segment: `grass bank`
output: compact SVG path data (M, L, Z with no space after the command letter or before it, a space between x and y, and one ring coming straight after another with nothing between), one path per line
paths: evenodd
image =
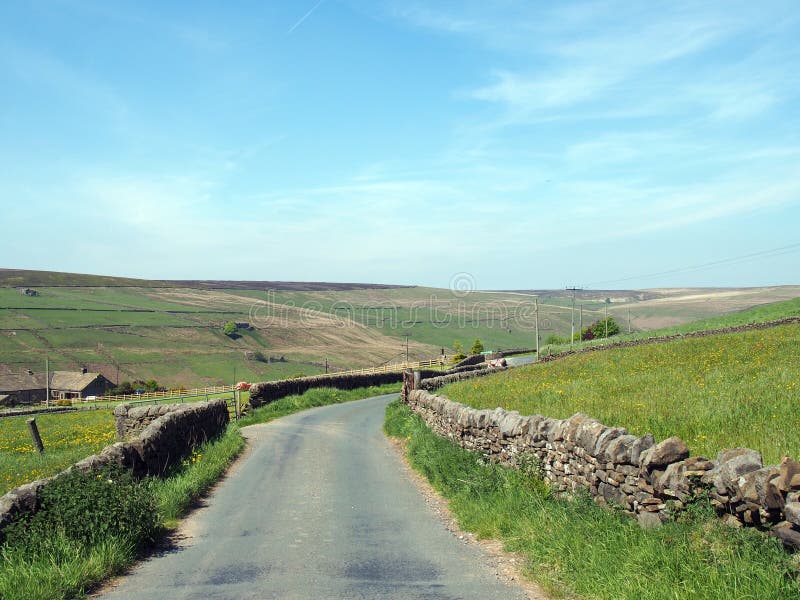
M721 449L745 446L760 451L766 463L777 463L784 454L800 458L800 333L800 325L794 324L762 330L720 335L571 356L558 361L523 367L494 375L446 386L440 392L454 400L479 409L499 406L526 414L542 414L557 418L565 418L582 411L610 426L623 426L638 436L651 431L658 440L677 435L689 445L693 453L713 457Z
M249 425L268 422L278 418L311 408L367 398L371 397L399 392L402 385L398 383L347 390L340 390L333 388L319 388L310 390L303 394L288 396L259 408L253 410L246 416L238 421L239 426L243 427Z
M409 461L447 498L460 526L485 538L502 539L509 551L520 552L527 558L527 575L553 594L603 599L756 599L800 597L797 568L777 542L754 530L737 530L722 525L700 505L687 512L680 521L645 531L626 515L598 508L587 496L568 501L554 498L534 473L515 471L484 462L477 456L432 433L421 420L399 401L388 406L384 428L389 435L406 439Z
M0 547L0 597L4 600L28 600L81 597L96 584L123 571L135 561L140 552L166 530L174 526L190 507L219 477L245 446L237 425L232 424L221 437L201 446L165 479L149 479L138 482L131 481L120 473L82 476L74 481L68 478L54 487L47 508L36 515L15 535L10 535ZM82 528L76 528L74 523L87 521L90 514L92 519ZM124 527L126 519L137 526Z

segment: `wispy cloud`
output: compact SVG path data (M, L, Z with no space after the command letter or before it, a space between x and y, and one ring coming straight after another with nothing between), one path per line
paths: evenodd
M309 18L322 4L325 0L318 0L308 11L287 30L287 34L290 34Z

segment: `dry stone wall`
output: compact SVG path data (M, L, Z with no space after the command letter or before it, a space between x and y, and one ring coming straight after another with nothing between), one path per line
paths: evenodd
M584 414L577 414L567 419L555 419L540 415L524 416L515 411L474 409L422 389L413 389L413 378L408 375L400 398L437 433L468 449L511 467L532 459L540 467L544 477L556 492L587 491L598 503L619 506L646 526L658 524L701 491L708 493L714 506L731 524L767 527L788 546L800 549L800 463L786 457L780 465L764 467L760 455L752 450L740 448L720 452L715 460L692 456L682 439L673 437L656 444L652 435L634 436L621 427L609 427Z
M149 413L153 409L166 409L168 406L137 408L123 405L115 409L118 435L120 430L120 420L125 421L121 430L131 433L136 432L136 436L128 441L120 441L103 449L101 453L85 458L63 473L73 468L88 472L112 465L132 470L136 476L160 475L191 452L194 447L222 433L230 420L225 399L206 402L172 405L157 417ZM4 528L22 513L35 512L39 507L39 491L59 475L50 478L33 482L19 487L0 497L0 538Z
M484 365L477 368L468 366L454 369L443 375L439 375L425 379L425 374L423 373L419 388L429 391L433 391L449 384L502 371L507 369L503 367L486 368Z
M311 389L326 387L344 390L349 390L366 387L402 382L403 376L402 372L384 372L386 373L333 375L323 376L315 376L259 383L253 385L250 390L250 405L256 408L290 395L302 394Z

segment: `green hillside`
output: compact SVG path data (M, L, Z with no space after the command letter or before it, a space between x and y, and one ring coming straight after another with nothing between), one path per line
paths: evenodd
M767 463L777 463L785 453L800 458L800 365L800 323L761 330L726 334L575 355L556 361L533 365L445 387L442 393L455 400L477 408L492 408L499 406L526 414L540 414L564 419L578 412L585 413L611 426L623 426L638 436L650 432L659 440L675 435L683 438L695 454L714 457L721 449L744 446L759 450Z
M411 359L437 358L442 347L450 355L455 339L467 347L478 337L487 349L535 347L534 296L512 292L473 292L457 294L445 289L373 285L282 282L150 281L34 271L0 270L0 372L43 371L46 356L54 369L73 369L83 366L104 373L111 381L154 378L166 385L196 385L228 383L236 379L265 380L324 371L326 358L332 369L367 367L404 359L408 334L408 352ZM682 320L714 310L748 307L800 295L800 288L785 287L741 290L660 290L656 292L587 292L583 302L586 321L597 316L608 306L612 312L630 309L636 323L636 313L662 314L673 320L683 310ZM542 340L552 333L564 336L570 332L571 299L565 291L539 292L539 323ZM251 324L234 339L224 335L222 329L227 320ZM16 287L32 287L38 295L21 295ZM754 319L777 309L757 308ZM750 319L746 314L727 318ZM695 300L702 292L704 301Z

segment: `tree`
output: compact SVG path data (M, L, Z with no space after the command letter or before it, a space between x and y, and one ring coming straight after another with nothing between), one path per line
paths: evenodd
M232 321L228 321L223 328L223 333L228 336L232 337L236 334L237 328L236 324Z
M484 350L484 346L480 339L476 338L473 343L470 349L470 353L474 355L482 353Z
M600 320L590 326L592 338L584 338L587 339L610 337L617 334L621 331L619 326L612 317L607 317L607 329L606 326L606 319Z
M459 340L455 340L453 344L454 352L455 352L451 359L455 362L462 361L466 357L464 353L464 349L462 344Z

